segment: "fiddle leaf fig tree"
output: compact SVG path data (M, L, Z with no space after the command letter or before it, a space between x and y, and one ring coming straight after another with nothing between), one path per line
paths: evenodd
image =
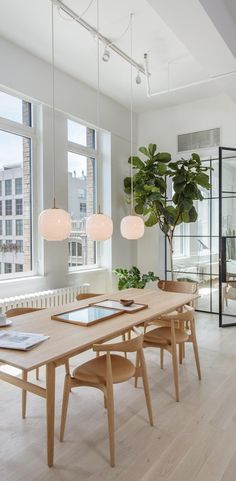
M190 159L182 159L175 161L171 161L171 154L164 152L158 152L156 144L149 144L148 147L140 147L139 152L143 155L143 159L135 155L132 159L132 165L134 170L133 177L133 192L135 211L138 215L144 216L146 226L151 227L158 224L161 230L166 236L169 246L171 271L173 280L173 238L176 226L182 223L187 223L196 222L198 215L193 201L203 201L202 189L209 190L211 186L209 180L209 167L203 165L198 154L192 153ZM131 177L124 178L124 190L129 201L131 194ZM167 195L169 191L173 191L171 195ZM131 158L127 161L131 164Z

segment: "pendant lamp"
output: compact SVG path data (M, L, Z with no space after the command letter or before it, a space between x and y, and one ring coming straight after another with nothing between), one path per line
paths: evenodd
M133 47L133 34L132 29L133 15L131 12L130 17L130 49L131 53L130 55L131 59L130 68L130 124L131 139L130 141L131 147L131 163L130 161L131 169L131 204L130 215L126 216L122 218L120 226L121 234L125 239L133 240L141 238L144 234L144 223L143 219L135 214L134 210L133 187L133 67L132 63Z
M69 237L71 230L71 221L69 213L62 209L56 208L55 193L55 126L55 72L54 49L54 2L52 1L51 8L52 30L52 112L53 118L52 122L53 140L53 207L45 210L40 213L38 221L38 228L39 232L45 240L52 241L61 241Z
M100 206L98 212L88 217L86 223L86 232L88 239L95 241L107 240L112 236L113 230L113 224L112 219L108 216L100 212ZM99 29L99 0L97 0L97 117L98 137L97 146L99 155L99 145L100 123L100 58Z

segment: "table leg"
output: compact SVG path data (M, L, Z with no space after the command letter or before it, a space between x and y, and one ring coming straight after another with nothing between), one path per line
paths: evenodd
M46 365L46 399L47 421L47 451L48 465L49 467L53 466L54 450L54 435L55 413L55 366L53 362Z

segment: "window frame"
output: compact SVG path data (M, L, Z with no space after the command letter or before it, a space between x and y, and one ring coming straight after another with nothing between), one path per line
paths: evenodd
M67 163L67 173L68 171L68 154L71 153L90 158L94 159L95 163L95 194L96 208L100 203L99 201L100 197L100 191L99 187L101 183L100 181L101 163L99 152L99 139L100 133L98 129L93 125L87 123L77 118L67 115L66 120L66 141ZM71 120L80 124L95 131L95 148L91 148L78 143L73 142L68 140L68 120ZM78 273L82 271L90 270L94 270L100 268L101 260L101 250L99 242L95 241L96 249L96 263L92 264L77 266L69 266L69 262L67 262L67 270L69 274L74 274ZM68 261L69 259L69 248L68 250Z
M38 142L37 127L39 123L40 109L40 105L33 100L23 95L18 95L9 89L0 86L1 91L12 96L19 98L23 101L31 103L31 126L27 126L12 120L10 120L0 116L0 131L27 138L30 140L31 152L31 259L32 269L26 272L15 272L4 274L4 272L0 272L0 282L35 276L38 274L36 270L37 263L38 241L38 233L37 226L38 210L37 206L38 192L37 167L38 153ZM15 186L12 184L12 192L15 193ZM2 185L2 191L6 187Z

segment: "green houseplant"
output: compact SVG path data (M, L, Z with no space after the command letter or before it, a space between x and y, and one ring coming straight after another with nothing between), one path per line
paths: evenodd
M113 272L118 278L118 289L121 290L129 288L138 288L143 289L146 285L148 282L158 280L160 279L156 276L155 276L153 272L149 271L148 274L143 274L141 275L140 271L137 267L133 266L132 267L132 268L128 270L129 269L120 268L116 268Z
M203 166L200 158L198 154L192 153L190 159L182 159L175 161L171 161L171 154L166 152L158 152L156 144L149 144L147 148L143 146L139 148L139 152L143 154L143 158L136 156L132 157L132 163L134 171L133 178L133 193L135 209L136 213L145 217L145 225L149 227L159 224L160 229L165 235L168 240L172 278L173 280L173 238L176 226L182 223L196 222L198 215L193 202L203 200L201 189L209 190L211 186L209 182L209 166ZM128 202L131 194L131 177L124 178L124 190L127 196ZM131 158L127 161L131 164Z

